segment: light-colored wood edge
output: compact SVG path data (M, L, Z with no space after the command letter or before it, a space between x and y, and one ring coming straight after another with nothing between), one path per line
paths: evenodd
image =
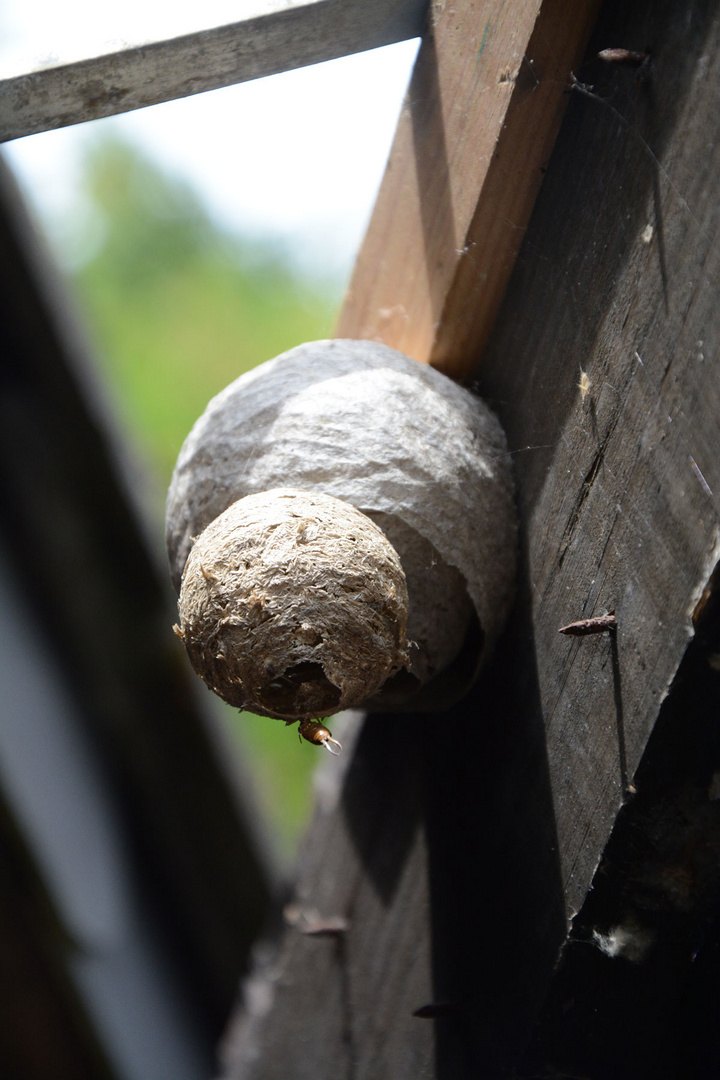
M367 0L361 5L352 0L306 0L302 3L284 4L280 10L251 19L68 64L27 73L0 81L0 142L116 114L347 55L419 36L425 24L427 0Z
M598 0L493 0L489 4L432 5L430 30L421 46L376 206L355 268L336 335L382 341L461 380L470 378L496 317L558 131L575 70L581 60L598 7Z

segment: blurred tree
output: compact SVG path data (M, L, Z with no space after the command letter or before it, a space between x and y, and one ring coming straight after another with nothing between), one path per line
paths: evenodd
M75 274L84 306L112 386L116 388L124 418L140 439L164 482L168 480L181 442L210 397L243 372L299 343L331 335L338 302L337 291L304 285L294 273L288 256L276 245L230 235L213 222L193 190L175 177L169 176L127 144L114 141L94 145L86 160L86 192L95 212L97 239L95 250Z
M163 172L127 143L105 141L93 146L86 157L84 222L95 224L88 258L74 272L76 285L117 410L131 438L159 477L158 489L164 493L181 443L210 398L241 373L299 343L331 335L338 302L338 291L309 287L299 281L286 254L276 246L230 235L213 222L194 192L180 180ZM318 758L315 749L299 742L280 722L228 711L234 729L255 754L255 770L261 795L285 852L289 854L308 814L310 804L309 775ZM159 518L162 499L158 497L156 509Z

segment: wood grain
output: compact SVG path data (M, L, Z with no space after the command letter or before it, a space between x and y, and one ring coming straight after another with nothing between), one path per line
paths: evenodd
M262 1017L257 1012L227 1058L226 1076L258 1079L277 1075L274 1047L284 1042L284 1076L427 1077L505 1076L511 1073L533 1028L570 920L582 905L664 700L693 633L692 613L720 555L720 458L717 452L720 409L720 200L720 16L713 2L628 4L616 1L605 5L578 78L594 91L574 90L494 331L472 372L478 390L499 411L516 467L521 534L518 594L513 617L480 686L451 714L427 718L369 717L336 809L321 813L311 833L298 887L302 902L349 921L345 951L315 967L309 943L297 944L290 929L277 955ZM652 52L649 80L592 59L601 48L621 47ZM610 610L617 612L617 634L567 639L557 627ZM438 1006L435 1021L408 1016L426 1004ZM404 806L420 799L414 831Z
M373 216L355 268L336 336L378 339L459 379L467 378L491 330L515 260L567 102L572 76L583 54L598 6L595 0L523 0L514 4L496 0L486 4L433 4L430 26L420 51Z
M75 62L46 68L0 80L0 142L43 131L108 116L320 62L418 36L423 30L427 0L366 0L361 6L353 0L292 0L278 5L278 11L238 22Z

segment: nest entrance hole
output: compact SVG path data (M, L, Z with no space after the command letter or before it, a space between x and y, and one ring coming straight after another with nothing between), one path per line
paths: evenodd
M320 715L329 715L334 711L341 697L341 690L328 680L321 664L309 661L303 661L288 668L263 688L262 695L262 704L278 712L290 712L296 704L299 696L307 697L309 691Z

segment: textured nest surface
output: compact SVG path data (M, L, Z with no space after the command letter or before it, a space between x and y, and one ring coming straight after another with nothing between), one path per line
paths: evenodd
M194 544L185 567L179 601L180 631L193 667L210 688L233 706L288 721L324 717L359 704L376 693L389 678L406 664L407 588L399 557L379 527L352 506L332 496L280 488L239 499L208 526Z
M437 371L373 341L335 340L306 343L240 377L212 400L184 443L173 476L167 502L166 535L172 578L178 590L192 542L227 506L251 494L282 487L331 495L361 510L380 526L400 556L409 595L408 636L412 643L408 666L367 703L374 709L435 709L447 707L467 692L505 621L513 593L516 557L516 523L510 460L500 423L481 400Z

